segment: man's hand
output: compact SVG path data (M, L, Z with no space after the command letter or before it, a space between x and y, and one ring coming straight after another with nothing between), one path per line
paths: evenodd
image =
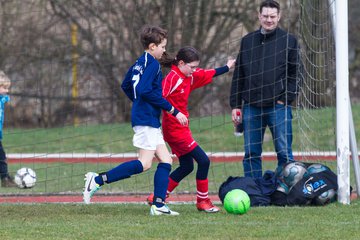
M232 121L234 124L235 126L238 122L236 118L237 118L237 112L240 112L240 116L242 119L242 113L241 109L236 109L238 108L232 110Z

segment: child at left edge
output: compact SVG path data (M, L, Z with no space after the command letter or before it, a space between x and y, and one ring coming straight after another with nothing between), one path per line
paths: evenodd
M6 103L11 100L7 94L9 91L9 87L10 89L11 82L7 75L2 71L0 71L0 171L1 183L1 187L15 187L17 186L10 175L8 171L8 166L6 160L6 154L2 145L2 138L4 118L5 107L5 103Z
M106 172L100 173L88 172L85 176L85 186L83 194L84 203L89 204L94 193L99 190L104 183L112 183L132 176L132 175L141 173L151 168L153 158L156 156L159 161L154 177L154 184L155 204L150 207L150 215L179 215L179 213L171 210L165 203L165 199L168 182L168 177L171 170L172 158L165 144L161 130L160 115L163 110L173 115L181 125L187 125L188 121L187 117L162 97L162 86L161 88L162 74L160 64L158 61L163 55L167 41L167 31L159 27L147 25L142 28L140 39L145 51L137 60L133 66L129 69L121 86L128 98L132 101L131 120L133 129L135 133L133 137L133 145L139 149L139 153L138 158L121 164L114 168Z

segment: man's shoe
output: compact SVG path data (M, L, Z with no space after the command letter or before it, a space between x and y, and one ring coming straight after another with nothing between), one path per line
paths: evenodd
M147 198L146 200L149 206L152 206L153 204L154 195L152 192ZM167 200L169 198L169 194L168 193L166 194L165 203L168 203Z
M179 213L171 210L169 208L167 205L165 205L159 208L155 206L157 205L152 205L150 209L150 215L164 215L175 216L179 215Z
M17 184L16 184L11 176L6 176L6 177L1 179L1 187L8 188L17 187Z
M92 198L93 194L101 188L95 181L95 177L99 176L98 175L97 173L92 172L88 172L85 176L84 181L85 179L85 185L83 195L83 199L85 204L90 204L91 196Z
M210 199L207 199L196 203L196 206L199 211L203 211L207 213L216 213L220 211L220 208L216 207L218 206L213 205Z

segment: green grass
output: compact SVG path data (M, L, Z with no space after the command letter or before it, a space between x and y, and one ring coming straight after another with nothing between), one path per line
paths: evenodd
M223 210L217 214L209 214L199 213L193 204L171 205L172 209L181 213L180 217L149 217L149 206L142 204L94 204L87 206L80 204L0 204L0 240L15 239L132 239L337 239L359 239L358 227L360 223L360 201L356 200L349 205L333 203L324 207L263 207L251 208L246 215L236 215L228 214ZM112 153L135 152L136 150L132 145L132 130L129 123L121 124L66 126L61 128L43 129L5 129L3 144L7 153ZM112 168L117 163L66 163L61 161L53 163L34 163L25 165L36 170L38 177L38 182L34 188L25 190L0 188L0 194L16 194L73 193L78 194L82 191L84 173L91 170L98 172ZM329 108L320 110L294 112L294 152L316 146L318 150L335 151L334 123L334 109ZM233 137L233 129L229 115L190 119L194 137L207 152L243 151L243 139ZM150 171L119 182L104 186L99 193L113 192L118 193L134 192L140 194L151 192L155 164ZM209 175L209 191L216 194L220 184L230 176L242 176L241 157L239 161L231 163L212 163ZM195 173L191 173L176 190L178 192L195 191ZM360 135L360 106L354 106L353 111L358 140ZM273 151L272 141L268 139L269 131L264 144L264 151ZM276 162L263 162L263 169L275 170ZM12 173L25 164L9 164ZM326 163L335 171L336 162ZM308 118L307 125L303 122L302 118ZM351 175L351 184L355 178Z
M181 215L176 217L164 216L149 216L149 207L143 204L95 204L87 206L80 204L51 204L17 205L5 204L1 205L0 231L2 240L15 239L37 240L48 239L54 240L61 239L108 239L191 239L289 239L359 239L358 227L360 223L359 213L360 209L360 202L357 201L350 205L342 205L335 203L322 207L263 207L251 208L248 213L241 215L228 214L223 210L217 214L207 214L198 212L194 205L171 205L172 209L179 211Z
M42 153L46 154L53 153L113 153L136 152L136 150L132 145L133 132L129 123L124 124L90 125L84 124L77 127L71 126L65 126L61 128L41 129L5 129L3 144L7 153ZM76 163L54 162L56 163L9 164L10 171L14 172L22 166L30 167L37 171L38 181L35 188L24 192L26 193L75 192L80 192L84 173L88 171L102 172L112 168L118 164L102 163L95 164L83 162ZM326 108L318 110L302 110L294 112L294 138L293 151L302 151L305 145L309 148L316 146L318 150L335 151L335 142L333 120L334 108ZM207 117L191 119L191 125L194 137L206 152L224 152L228 151L243 152L243 137L237 138L233 136L233 127L229 115L221 116ZM229 176L242 176L241 156L237 163L212 163L209 175L211 192L216 192L220 184ZM119 185L114 184L107 190L118 192L150 192L155 166L148 172L123 181ZM360 105L355 105L353 109L354 121L356 126L358 139L360 132ZM264 151L274 151L271 138L265 136ZM183 190L194 189L194 178L192 174L184 185ZM275 163L264 163L264 169L275 170ZM14 191L0 188L0 193L10 193ZM307 118L310 127L303 124L302 118ZM332 167L336 170L336 163L326 163ZM354 183L353 176L350 183ZM17 191L23 194L24 191Z
M36 170L37 176L37 182L35 187L31 189L22 189L0 188L0 193L26 194L55 193L63 192L64 193L68 192L81 194L84 182L83 179L85 173L89 171L102 172L110 169L119 164L117 163L106 164L82 163L68 163L54 162L56 163L39 164L27 165ZM104 186L100 192L126 193L129 192L141 194L147 194L153 191L153 177L157 164L154 163L152 168L146 172L118 182ZM211 192L216 193L221 183L225 181L230 176L238 176L242 174L241 158L239 162L223 163L212 163L209 175L209 187ZM195 191L195 170L193 173L183 180L181 185L177 189L178 192ZM275 164L272 162L266 162L264 167L268 169L275 169ZM10 170L15 171L20 168L20 164L10 164ZM179 163L174 163L173 170L177 167Z
M65 126L60 128L38 129L8 129L5 125L3 144L7 153L114 153L135 152L136 150L132 145L132 140L133 132L129 123L124 123L120 124L109 124L99 125L81 124L77 127L73 126ZM294 138L293 147L294 151L301 151L310 149L324 151L335 151L335 123L334 119L335 109L331 108L325 108L317 110L306 110L294 111L293 129L294 133ZM243 151L243 137L237 138L233 136L233 127L229 114L209 117L192 118L190 124L194 137L206 152ZM360 137L360 105L354 105L353 110L354 121L358 140ZM264 151L273 151L273 145L271 139L269 130L267 130L263 147Z
M0 194L39 194L64 193L81 194L84 182L84 174L89 171L101 172L106 171L118 165L118 163L104 164L84 163L66 163L56 162L54 163L27 165L36 170L37 176L37 182L35 187L30 189L0 188ZM121 181L106 185L100 190L100 193L113 193L124 194L128 193L137 194L150 194L153 190L153 177L157 164L154 163L152 168L146 172ZM241 158L238 162L219 163L215 162L211 164L209 175L209 192L217 194L220 185L230 176L242 176L243 174ZM195 177L196 171L193 171L190 175L186 177L176 189L175 193L179 193L190 192L195 194L196 186ZM265 161L263 164L263 170L275 170L276 166L276 161ZM323 162L335 172L336 172L336 162ZM10 169L14 171L21 166L17 164L10 164ZM355 179L352 173L350 182L354 185ZM179 165L175 162L173 168L174 169Z

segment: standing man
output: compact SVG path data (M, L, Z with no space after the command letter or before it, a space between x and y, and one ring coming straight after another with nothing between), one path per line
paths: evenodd
M243 119L244 131L244 145L245 155L243 160L244 176L256 178L262 177L262 163L261 159L263 138L267 125L270 129L278 160L278 167L289 161L293 161L292 146L292 110L291 104L295 99L298 91L299 69L300 64L298 43L295 37L278 27L281 16L279 3L272 0L265 0L260 4L258 16L261 26L259 30L250 33L243 37L236 63L231 86L230 101L230 105L232 109L232 120L236 125L236 118L237 112L240 112Z

